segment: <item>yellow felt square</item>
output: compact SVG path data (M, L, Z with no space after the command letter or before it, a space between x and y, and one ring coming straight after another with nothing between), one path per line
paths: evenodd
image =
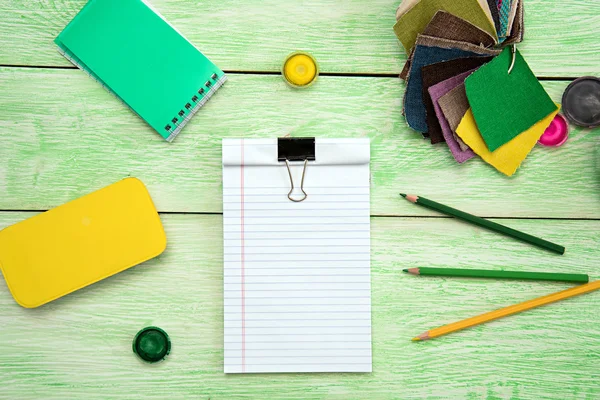
M493 152L490 152L478 129L471 109L468 110L457 128L456 132L463 141L478 155L486 162L501 172L508 176L512 176L533 148L546 129L560 110L560 105L557 104L558 109L550 114L527 130L520 134L510 141L500 147Z

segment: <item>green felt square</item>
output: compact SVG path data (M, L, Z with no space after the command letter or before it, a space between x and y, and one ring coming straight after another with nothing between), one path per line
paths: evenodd
M493 151L511 140L557 109L556 105L539 82L519 52L517 51L515 64L510 76L508 72L512 57L511 52L508 47L502 53L468 77L465 82L467 96L478 128L489 150Z

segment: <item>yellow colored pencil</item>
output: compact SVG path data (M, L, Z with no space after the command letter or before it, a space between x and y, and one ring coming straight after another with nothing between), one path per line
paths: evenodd
M494 320L515 314L524 311L555 302L583 294L600 289L600 281L595 281L590 283L586 284L538 298L527 301L473 317L453 323L427 331L411 340L415 341L427 340L464 329Z

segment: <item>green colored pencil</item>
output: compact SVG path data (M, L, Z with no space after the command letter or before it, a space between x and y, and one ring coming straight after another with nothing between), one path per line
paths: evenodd
M502 225L464 212L427 199L419 196L412 195L400 194L405 198L411 202L425 207L454 217L505 235L557 253L562 255L565 251L564 247L556 244L533 236Z
M439 268L422 267L418 268L403 269L403 271L410 274L419 275L436 276L459 277L485 278L506 279L530 280L549 281L554 281L578 283L589 283L589 276L585 274L553 273L537 272L507 271L493 270L469 269Z

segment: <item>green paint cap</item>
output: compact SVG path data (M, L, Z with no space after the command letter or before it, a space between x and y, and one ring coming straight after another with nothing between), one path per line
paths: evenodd
M171 347L171 343L168 334L163 330L157 327L150 326L143 329L137 333L133 341L133 351L143 360L147 362L154 363L162 360L170 353Z

